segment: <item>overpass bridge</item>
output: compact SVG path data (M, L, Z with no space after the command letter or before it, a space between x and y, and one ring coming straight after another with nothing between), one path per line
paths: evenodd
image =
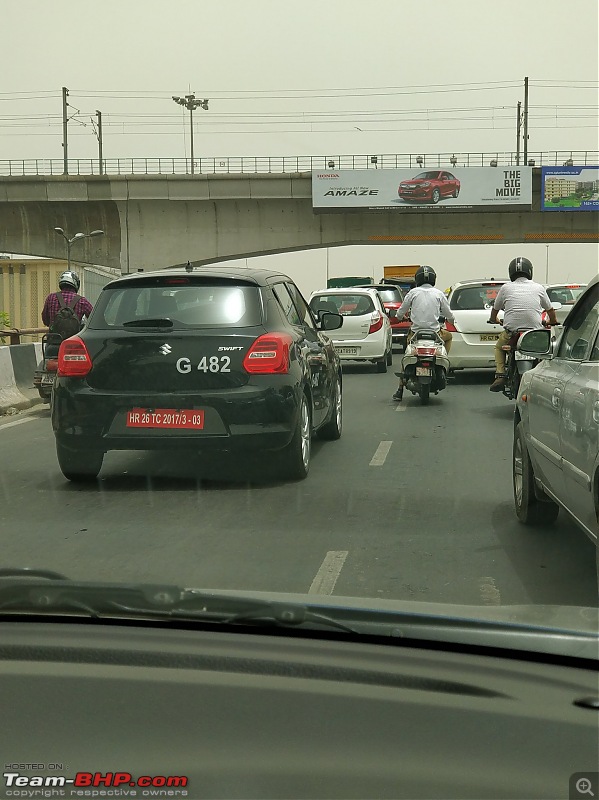
M147 270L188 263L201 264L265 254L346 245L399 244L578 243L599 241L599 214L592 212L541 213L541 170L537 163L556 165L565 155L576 164L598 164L597 153L557 154L530 154L534 164L532 209L425 211L355 210L313 213L311 173L313 169L430 168L455 162L458 166L515 166L515 154L438 154L434 156L364 156L298 157L283 159L214 159L198 163L204 171L191 175L182 171L189 165L169 159L141 159L105 164L101 174L92 161L77 162L77 174L55 174L58 162L0 162L0 250L57 258L64 257L64 241L53 232L57 225L72 234L101 228L107 235L78 241L72 257L80 263L103 265L126 273L142 268Z

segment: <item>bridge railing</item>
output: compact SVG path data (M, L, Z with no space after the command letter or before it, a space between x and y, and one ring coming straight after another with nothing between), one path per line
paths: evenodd
M235 174L281 174L304 173L320 170L359 169L413 169L492 166L511 167L524 164L522 153L518 159L515 152L486 152L480 153L396 154L354 155L333 154L318 156L274 156L201 158L194 160L194 175ZM191 175L191 161L185 158L119 158L103 160L101 171L98 159L73 159L68 162L68 175L78 176L103 175L108 177L122 175ZM27 159L23 160L0 160L0 176L11 177L65 175L63 159ZM534 166L561 166L571 162L576 166L599 165L599 151L557 151L528 152L528 163Z

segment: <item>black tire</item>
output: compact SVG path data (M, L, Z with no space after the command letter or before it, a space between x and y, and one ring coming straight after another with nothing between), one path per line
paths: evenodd
M430 384L426 383L419 383L419 392L420 400L422 405L428 405L430 396Z
M458 188L457 187L454 193L453 192L453 197L456 198L459 196L460 189Z
M389 367L393 365L393 350L392 346L391 346L388 351L386 361L387 366Z
M440 193L438 188L435 188L432 193L431 197L431 201L433 204L437 204L439 202L440 198Z
M327 423L319 430L319 437L326 440L336 440L341 437L342 429L342 390L339 376L336 381L336 386L333 397L333 405L331 417Z
M283 475L287 478L294 480L301 480L307 477L309 470L311 450L311 440L312 426L309 401L304 392L301 397L297 425L292 439L288 446L281 452L281 467Z
M67 448L57 443L57 456L60 468L65 478L73 482L81 482L92 481L96 479L102 467L104 452L92 451L75 450Z
M375 362L376 368L377 373L387 373L387 357L386 353L383 357Z
M527 447L521 422L515 429L513 449L513 486L515 509L519 521L527 525L536 525L552 523L556 520L559 512L559 506L550 499L546 502L538 499L535 493L534 474Z

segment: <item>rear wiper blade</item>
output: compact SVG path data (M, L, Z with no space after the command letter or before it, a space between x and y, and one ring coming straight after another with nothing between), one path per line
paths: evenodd
M354 628L325 614L311 610L307 605L230 596L214 595L203 591L186 589L171 585L140 585L88 583L57 579L39 581L33 580L33 573L23 571L22 576L12 580L3 577L0 570L0 613L59 615L76 613L95 618L127 618L202 622L222 624L292 628L304 626L315 628L332 628L350 633L357 633Z
M137 319L129 321L123 323L123 327L173 327L173 320L166 318L147 318L145 319Z

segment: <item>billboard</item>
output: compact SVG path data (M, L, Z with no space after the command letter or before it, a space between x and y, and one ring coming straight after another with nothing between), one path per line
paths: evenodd
M562 167L542 167L542 192L541 207L542 211L599 211L599 166L564 166Z
M503 206L530 207L532 203L532 167L482 167L418 169L344 170L312 171L312 201L314 210L354 209L359 210L368 209L433 211Z

